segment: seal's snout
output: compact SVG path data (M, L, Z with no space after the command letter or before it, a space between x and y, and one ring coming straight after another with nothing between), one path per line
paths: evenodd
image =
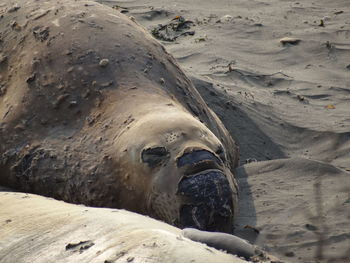
M221 169L222 165L222 161L213 154L204 150L200 150L185 154L177 160L178 167L186 167L185 172L185 176L179 181L177 195L181 196L183 201L180 210L180 227L191 227L203 230L226 232L232 232L233 228L233 193L229 183L225 175Z
M180 223L181 227L191 227L203 230L226 232L231 232L233 227L233 205L231 189L227 179L223 173L219 171L212 170L197 174L193 176L183 178L178 185L178 194L185 197L184 203L180 209Z

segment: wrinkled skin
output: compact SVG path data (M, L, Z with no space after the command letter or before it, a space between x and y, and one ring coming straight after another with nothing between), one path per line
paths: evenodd
M231 173L222 160L226 159L223 146L216 136L201 123L189 114L180 112L174 107L161 112L153 112L145 116L122 135L115 145L116 153L120 157L125 167L132 167L128 172L130 181L135 188L135 192L146 192L145 206L151 215L181 227L190 226L202 229L219 228L215 230L231 232L230 226L232 222L231 206L236 199L231 190L235 188ZM140 175L144 175L145 185L139 185ZM143 136L138 136L139 131L143 131ZM135 138L131 143L128 138ZM129 145L124 149L122 145Z
M27 1L16 7L14 1L6 0L0 6L0 62L0 184L20 190L52 197L70 202L96 206L122 208L149 215L180 227L194 227L199 229L232 232L233 222L237 199L237 189L232 170L238 163L238 148L216 115L209 109L192 84L165 49L142 28L117 11L94 2L61 0L53 2Z

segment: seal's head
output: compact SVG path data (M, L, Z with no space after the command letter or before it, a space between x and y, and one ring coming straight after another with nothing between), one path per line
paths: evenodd
M133 199L133 203L137 200L138 207L125 207L142 212L182 228L191 227L203 230L226 232L233 232L233 219L237 198L237 188L229 168L224 147L218 139L205 125L188 113L175 107L171 107L161 111L154 110L136 121L121 135L116 144L116 148L119 152L119 167L127 167L127 170L120 171L126 174L124 182L125 186L132 186L132 192L128 193L128 198ZM141 207L146 207L147 211L142 211Z

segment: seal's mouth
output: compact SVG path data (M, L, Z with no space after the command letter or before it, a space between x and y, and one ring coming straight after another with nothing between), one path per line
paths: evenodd
M188 227L196 228L202 230L225 232L233 232L233 193L229 183L222 169L222 161L213 154L205 150L200 150L184 154L182 157L178 158L177 163L178 167L184 167L185 172L183 177L180 181L178 185L177 195L182 196L183 201L180 210L179 226L183 228Z

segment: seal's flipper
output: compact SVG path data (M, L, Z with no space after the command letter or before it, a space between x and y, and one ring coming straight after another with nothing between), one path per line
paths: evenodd
M248 243L247 241L236 236L224 233L214 232L201 231L196 229L191 228L187 228L182 231L184 237L191 239L191 240L207 244L207 245L215 248L220 250L224 250L228 253L249 259L255 255L260 252L254 245Z

